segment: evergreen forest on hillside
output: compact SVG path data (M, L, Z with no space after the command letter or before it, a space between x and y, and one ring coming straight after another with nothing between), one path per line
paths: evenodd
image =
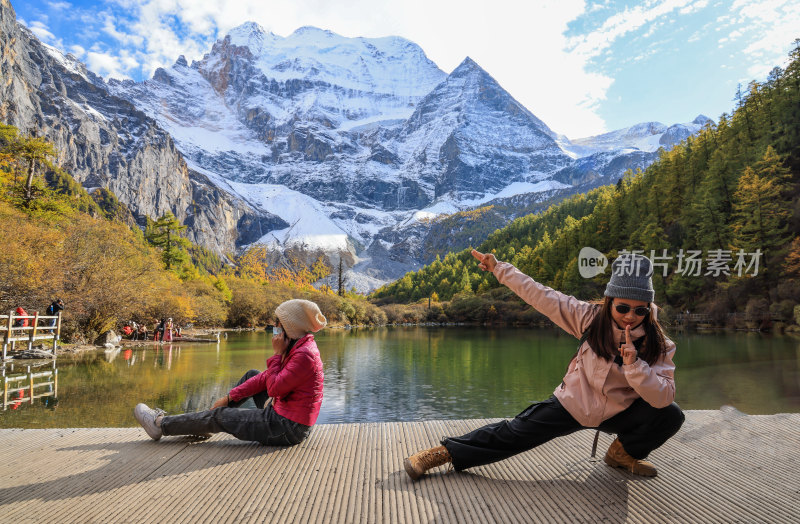
M612 261L622 250L640 250L657 263L653 277L658 304L668 313L688 310L709 315L718 324L728 323L732 313L739 312L749 319L765 318L785 322L795 322L795 308L800 302L800 40L796 40L786 69L774 68L764 83L752 82L735 94L735 109L669 151L661 151L658 160L643 172L629 172L614 186L606 186L569 198L539 214L522 217L492 234L475 249L494 253L500 261L508 261L543 284L586 300L601 298L609 272L585 279L579 273L579 253L583 247L593 247ZM429 265L375 291L372 296L380 305L394 304L395 316L480 322L527 322L537 317L489 274L481 272L467 250L438 257Z

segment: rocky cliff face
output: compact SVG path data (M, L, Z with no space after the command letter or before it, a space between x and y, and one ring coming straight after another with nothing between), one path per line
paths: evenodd
M129 207L141 225L147 216L158 217L170 210L183 222L190 226L189 235L192 240L222 253L233 251L240 234L238 227L243 226L245 237L252 225L271 218L271 227L282 227L285 223L276 217L258 217L248 206L211 184L206 177L189 169L171 138L155 121L126 101L110 94L102 81L71 56L64 56L56 50L42 45L30 32L16 24L15 15L7 0L0 0L0 78L0 120L19 128L24 133L35 133L53 142L60 154L57 162L86 188L103 187L110 190Z

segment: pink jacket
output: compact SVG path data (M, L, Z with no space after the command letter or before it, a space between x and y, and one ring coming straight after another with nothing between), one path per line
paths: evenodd
M322 401L324 376L322 362L313 335L309 334L297 341L282 363L280 355L274 355L267 360L267 369L231 390L229 394L231 400L238 401L265 390L273 400L273 408L280 415L295 422L309 426L313 425L317 420Z
M570 363L562 384L555 389L554 394L569 413L584 427L594 427L629 407L639 396L653 407L662 408L672 404L675 396L674 372L675 366L672 360L676 348L673 342L667 338L667 351L652 367L640 358L632 364L619 366L596 355L587 342L582 344L576 357ZM525 301L567 332L579 339L599 310L596 306L556 291L536 282L509 263L498 262L493 272L499 282L507 286ZM617 345L624 338L624 331L614 326L614 338ZM644 329L641 325L631 331L632 339L644 336ZM651 304L655 315L655 305Z

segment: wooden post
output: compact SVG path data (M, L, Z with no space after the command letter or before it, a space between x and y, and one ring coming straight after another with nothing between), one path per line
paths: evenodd
M30 403L33 404L34 400L34 381L33 374L30 369L30 367L28 367L28 372L30 388Z
M54 369L54 398L57 398L58 376L58 370L56 369Z
M53 342L53 357L55 360L57 349L57 343L60 338L61 316L61 311L57 311L56 328L53 334L54 337Z
M35 338L38 325L38 315L39 315L38 311L34 311L34 316L32 330L29 336L28 347L29 352L32 350L33 342Z
M3 408L5 412L7 404L8 398L8 384L7 377L3 376L4 389L3 404Z
M8 312L9 313L6 333L3 346L3 361L5 361L7 357L7 350L9 342L9 338L12 336L13 316L13 310Z

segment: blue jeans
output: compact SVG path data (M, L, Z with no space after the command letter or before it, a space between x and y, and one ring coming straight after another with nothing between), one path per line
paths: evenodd
M198 435L208 433L226 432L241 440L259 442L265 445L278 446L289 446L298 444L309 436L311 427L290 420L276 413L271 405L264 407L269 397L266 390L251 396L257 408L238 408L248 399L243 399L226 407L194 413L163 417L161 427L163 435ZM259 370L250 370L238 381L237 386L259 373Z

